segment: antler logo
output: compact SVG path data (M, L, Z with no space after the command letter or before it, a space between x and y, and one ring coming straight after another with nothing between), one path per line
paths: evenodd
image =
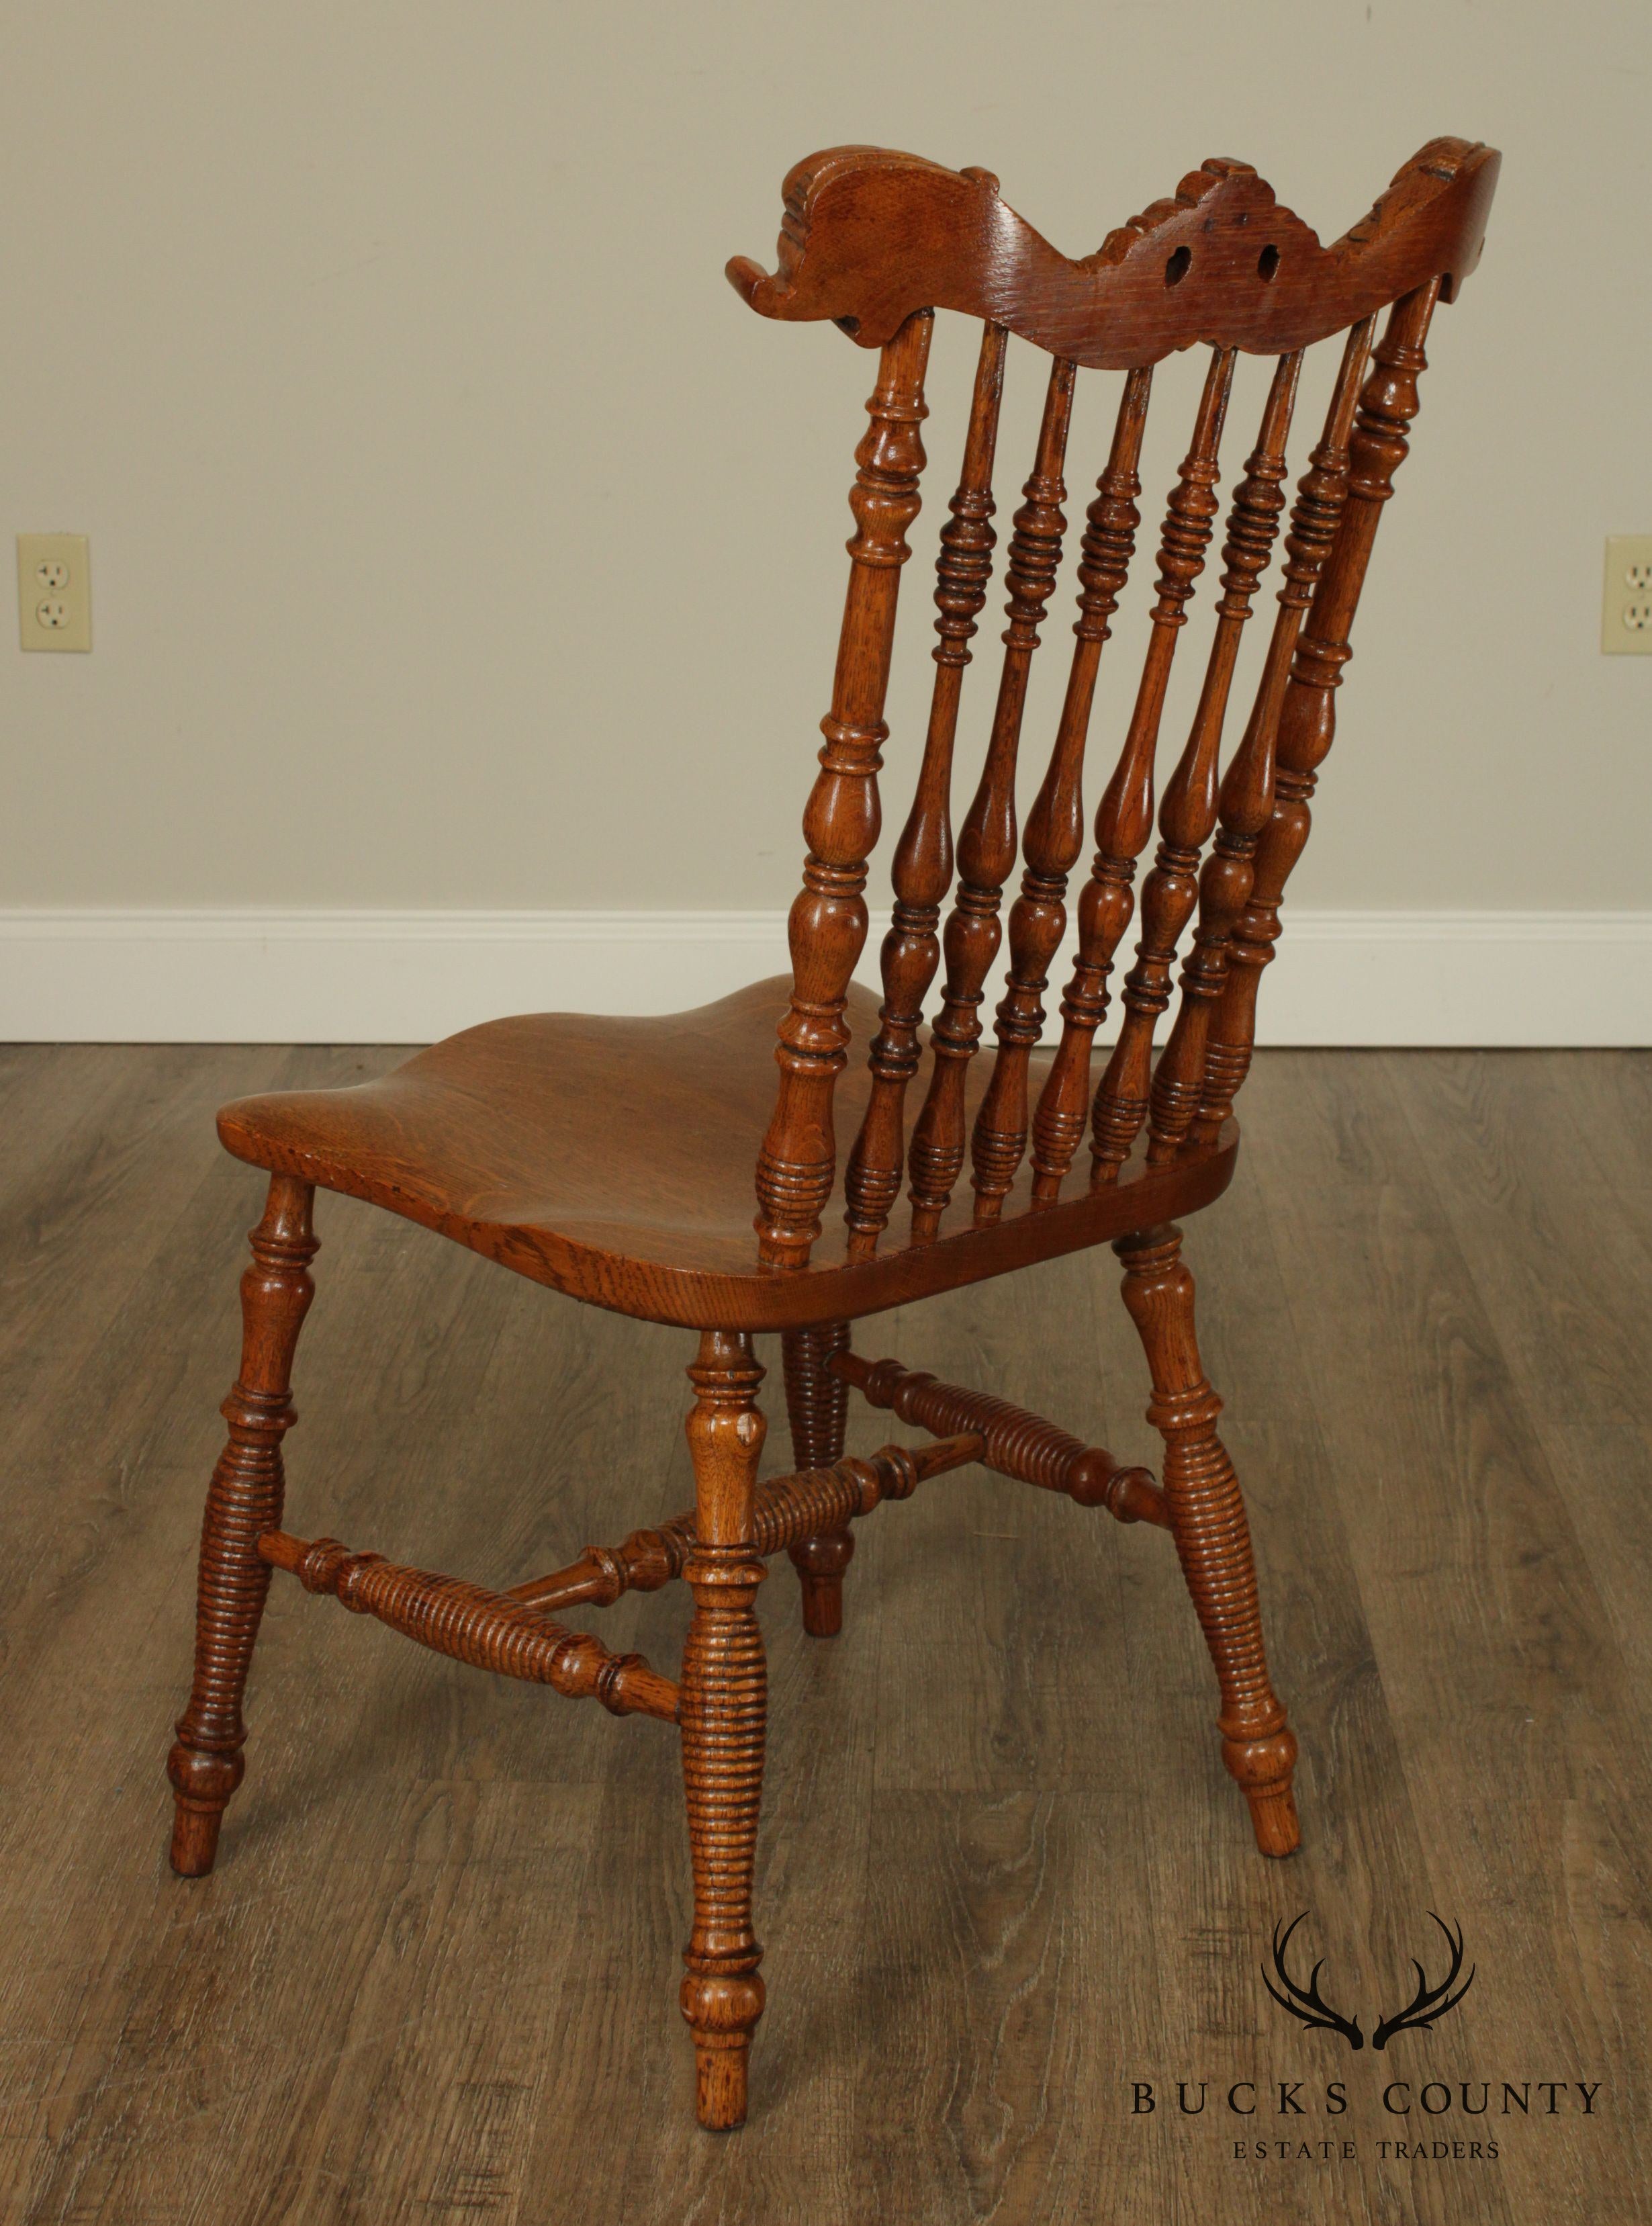
M1272 1946L1273 1971L1280 1983L1276 1988L1265 1966L1261 1975L1271 1998L1306 2028L1340 2032L1352 2051L1363 2050L1366 2043L1357 2016L1346 2017L1323 1999L1319 1983L1325 1959L1316 1962L1305 1988L1290 1975L1285 1959L1293 1937L1308 1912L1303 1911L1287 1924L1275 1924ZM1407 2030L1433 2031L1433 2022L1462 2002L1478 1968L1472 1965L1458 1984L1464 1956L1463 1934L1431 1911L1429 1915L1446 1938L1450 1952L1450 1965L1442 1981L1432 1986L1421 1963L1413 1960L1418 1984L1412 2001L1399 2011L1380 2019L1371 2037L1371 2048L1382 2051L1395 2034Z
M1284 1957L1293 1933L1307 1915L1306 1911L1299 1913L1287 1927L1276 1923L1273 1941L1273 1963L1285 1992L1280 1992L1263 1968L1264 1983L1273 1999L1306 2028L1340 2032L1353 2051L1362 2050L1366 2044L1357 2018L1347 2019L1325 2002L1319 1993L1318 1978L1325 1967L1323 1959L1316 1962L1305 1989L1290 1978Z
M1451 1951L1450 1967L1444 1981L1437 1987L1431 1987L1421 1964L1414 1960L1412 1967L1417 1976L1417 1988L1411 2004L1382 2021L1372 2037L1373 2049L1382 2049L1395 2033L1410 2029L1433 2031L1433 2021L1457 2006L1467 1993L1477 1967L1471 1966L1467 1978L1457 1986L1464 1954L1461 1928L1453 1929L1431 1910L1430 1916L1446 1938Z

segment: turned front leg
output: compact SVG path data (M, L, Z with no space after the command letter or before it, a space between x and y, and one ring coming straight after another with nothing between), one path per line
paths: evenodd
M228 1439L210 1482L200 1549L195 1659L191 1693L168 1765L176 1801L170 1860L181 1876L201 1876L213 1867L223 1812L244 1774L242 1699L271 1574L257 1550L259 1536L280 1527L283 1499L283 1438L295 1419L289 1396L293 1352L315 1289L308 1268L318 1248L311 1226L313 1186L278 1174L272 1179L264 1218L250 1235L253 1258L241 1282L244 1338L239 1374L221 1410L229 1422Z
M830 1467L842 1458L846 1429L848 1386L830 1366L835 1357L849 1347L849 1330L847 1323L835 1323L785 1333L782 1342L785 1392L795 1467L800 1471ZM812 1637L836 1637L842 1627L842 1578L855 1549L854 1534L846 1527L797 1542L787 1549L801 1581L804 1628Z
M694 1919L680 2000L695 2043L698 2121L710 2129L733 2129L746 2117L749 2045L764 2004L760 1947L752 1929L751 1904L767 1711L766 1661L753 1600L765 1570L756 1551L753 1492L766 1427L754 1399L763 1376L747 1334L705 1331L689 1376L697 1397L686 1425L696 1486L696 1544L683 1571L696 1603L682 1660L680 1724L694 1886Z
M1222 1404L1202 1371L1195 1333L1193 1278L1180 1257L1181 1232L1164 1225L1115 1242L1125 1269L1123 1295L1147 1353L1155 1395L1147 1411L1166 1446L1162 1480L1181 1565L1218 1679L1222 1705L1219 1723L1226 1765L1246 1795L1260 1851L1278 1857L1293 1853L1301 1837L1291 1786L1298 1746L1268 1676L1249 1524L1238 1479L1215 1426Z

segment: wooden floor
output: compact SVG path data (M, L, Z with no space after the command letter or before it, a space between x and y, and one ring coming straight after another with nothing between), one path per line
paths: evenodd
M1271 1053L1258 1063L1235 1189L1189 1230L1208 1358L1252 1508L1277 1677L1301 1735L1305 1852L1282 1866L1256 1857L1212 1731L1213 1688L1168 1542L970 1470L862 1524L842 1640L804 1641L784 1561L764 1590L773 1703L759 1911L770 1992L742 2134L697 2134L677 1992L688 1870L673 1734L448 1664L278 1580L252 1682L249 1771L210 1881L170 1877L162 1765L188 1656L194 1534L237 1345L232 1300L258 1179L215 1150L210 1114L229 1095L377 1072L390 1052L54 1047L0 1052L0 2204L5 2219L154 2226L304 2221L669 2222L1489 2221L1536 2226L1650 2217L1648 1671L1651 1669L1652 1055ZM303 1427L289 1443L291 1524L489 1582L511 1583L692 1502L681 1425L690 1339L576 1308L384 1213L323 1199L319 1289L297 1371ZM1108 1255L1075 1259L864 1326L860 1345L1000 1392L1155 1463L1139 1358ZM1439 1968L1431 1909L1461 1924L1477 1975L1463 2007L1378 2053L1289 2024L1259 1976L1272 1924L1306 1909L1301 1962L1365 2028L1410 1994L1412 1955ZM673 1668L687 1611L680 1592L621 1604L600 1625ZM1532 2115L1499 2113L1503 2083L1528 2086ZM890 1434L862 1409L852 1445Z

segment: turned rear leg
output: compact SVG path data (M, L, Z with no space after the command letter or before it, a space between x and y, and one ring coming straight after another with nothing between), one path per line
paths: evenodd
M278 1174L272 1179L264 1218L250 1235L254 1260L240 1282L244 1335L240 1373L222 1409L230 1430L208 1489L200 1554L195 1658L191 1693L168 1765L176 1800L170 1862L181 1876L201 1876L213 1867L223 1812L244 1772L242 1699L271 1574L256 1550L259 1536L280 1526L283 1496L282 1441L295 1418L289 1398L293 1352L315 1288L308 1268L318 1247L311 1226L313 1186Z
M1184 1575L1201 1623L1219 1684L1223 1760L1247 1797L1258 1847L1266 1855L1284 1856L1295 1851L1301 1837L1291 1786L1298 1746L1268 1678L1249 1525L1237 1477L1215 1426L1222 1404L1204 1376L1195 1339L1193 1278L1180 1257L1181 1231L1167 1224L1118 1240L1115 1247L1125 1267L1123 1295L1146 1350L1154 1388L1147 1415L1165 1439L1164 1485Z
M704 1332L690 1376L697 1398L686 1425L696 1482L696 1543L683 1572L696 1604L681 1662L680 1727L694 1886L694 1926L685 1953L680 2005L695 2041L698 2121L710 2129L732 2130L746 2119L749 2043L765 2003L760 1949L752 1926L752 1892L766 1726L766 1661L753 1601L765 1569L755 1546L754 1492L766 1426L754 1397L763 1375L747 1334Z
M830 1466L842 1458L845 1436L848 1386L828 1364L834 1356L849 1347L849 1325L839 1322L785 1333L782 1339L784 1374L794 1464L798 1470ZM842 1625L842 1578L855 1549L853 1534L847 1527L796 1542L788 1550L801 1582L804 1627L810 1636L838 1636Z

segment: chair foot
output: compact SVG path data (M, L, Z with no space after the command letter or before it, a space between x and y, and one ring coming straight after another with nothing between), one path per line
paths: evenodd
M1276 1860L1289 1857L1298 1852L1301 1842L1300 1827L1293 1790L1287 1786L1274 1793L1250 1793L1247 1795L1257 1848L1261 1854Z
M241 1755L216 1757L193 1752L181 1743L175 1745L168 1758L168 1774L175 1792L175 1815L169 1853L170 1868L181 1878L202 1877L212 1871L216 1855L223 1812L244 1771Z
M800 1470L829 1467L842 1457L849 1387L829 1364L850 1345L849 1325L839 1322L785 1333L782 1342L785 1391L795 1466ZM811 1637L833 1638L841 1634L843 1621L842 1579L855 1549L852 1534L845 1529L797 1542L788 1551L800 1580L804 1629Z
M788 1549L800 1579L804 1627L807 1636L832 1638L841 1634L843 1621L842 1577L855 1553L855 1542L852 1533L842 1530L804 1541Z
M1195 1335L1193 1279L1180 1257L1180 1231L1166 1224L1117 1241L1115 1248L1125 1266L1123 1295L1147 1353L1154 1388L1147 1417L1160 1431L1166 1447L1163 1485L1184 1575L1203 1629L1221 1694L1220 1727L1225 1765L1245 1794L1258 1849L1266 1855L1281 1858L1296 1851L1301 1837L1292 1786L1298 1744L1268 1676L1249 1524L1238 1479L1215 1426L1222 1404L1203 1371Z
M222 1814L244 1775L242 1701L271 1574L257 1552L257 1538L280 1524L284 1491L282 1441L295 1418L289 1399L291 1363L299 1332L314 1291L308 1267L318 1247L310 1225L313 1186L279 1174L272 1180L264 1217L250 1237L254 1259L241 1280L244 1336L240 1372L222 1409L230 1430L208 1491L199 1561L195 1662L191 1692L167 1766L175 1800L170 1858L173 1870L185 1878L206 1875L215 1860Z
M698 2123L709 2131L732 2131L745 2124L747 2109L749 2056L752 2033L765 2007L765 1989L761 1978L754 1973L738 1979L683 1978L681 1993L682 2010L693 2034L696 2064L696 2108Z
M1223 1726L1223 1761L1246 1797L1258 1850L1266 1856L1281 1858L1295 1854L1300 1846L1301 1832L1294 1797L1293 1781L1298 1750L1294 1735L1285 1724L1273 1738L1249 1739L1229 1737Z

